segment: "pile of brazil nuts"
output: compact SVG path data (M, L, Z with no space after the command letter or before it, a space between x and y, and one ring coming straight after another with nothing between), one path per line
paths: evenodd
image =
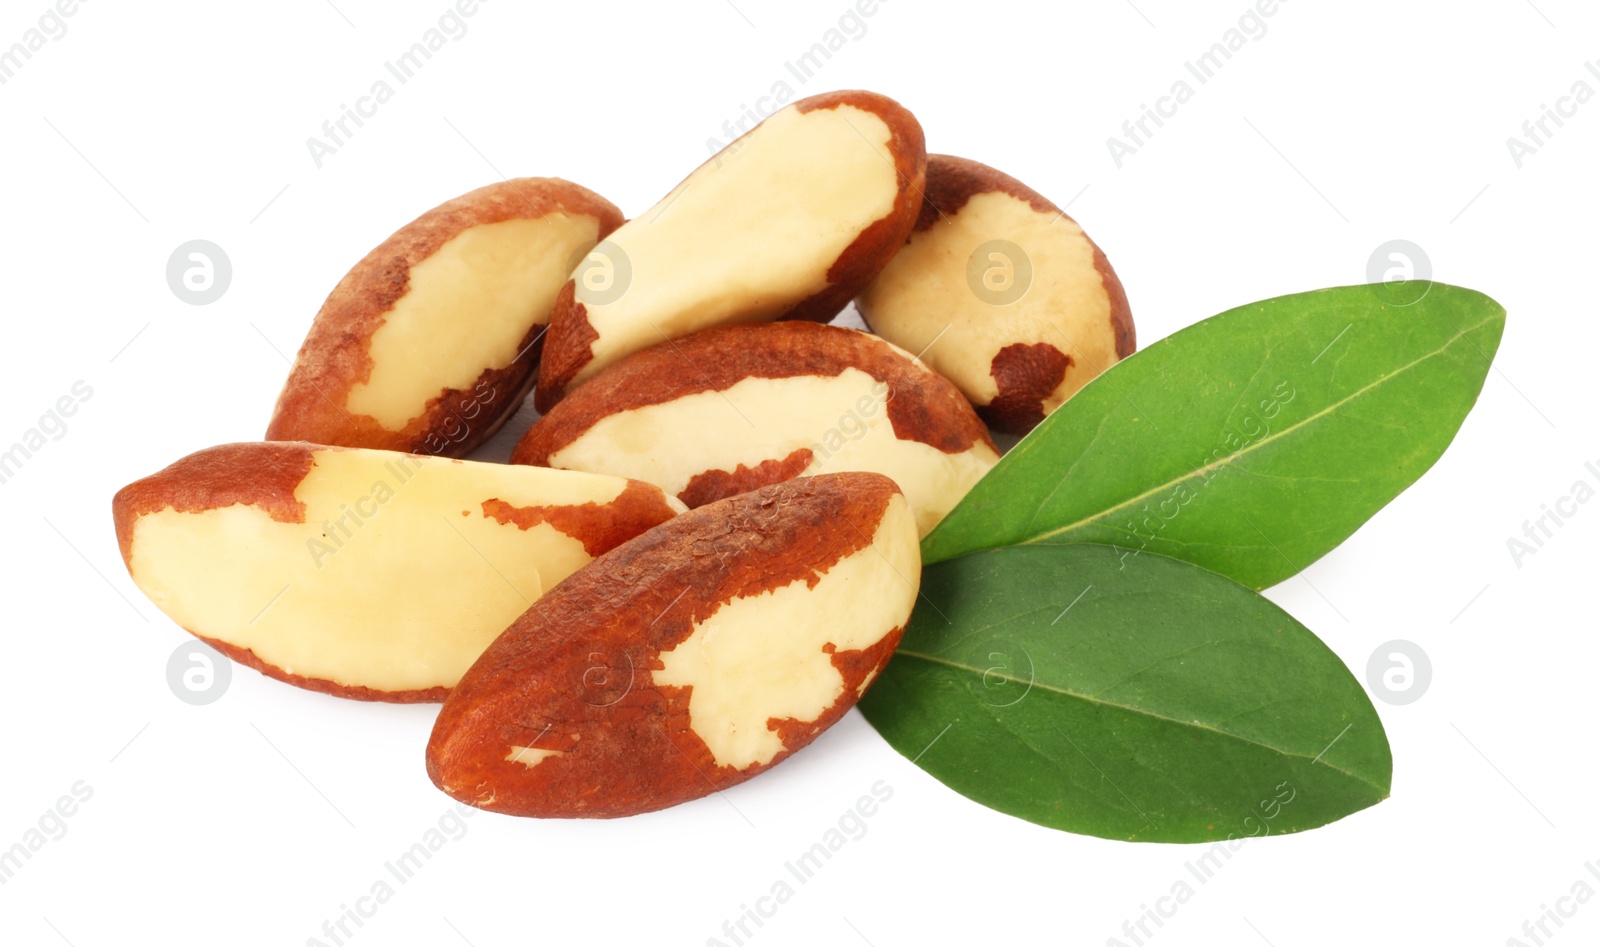
M1136 344L1127 299L1104 254L1059 207L1011 177L971 160L925 153L923 129L902 105L875 93L846 90L802 99L769 116L631 222L600 194L561 179L519 178L480 188L422 214L367 255L331 291L300 350L263 440L202 449L116 493L113 516L123 558L136 585L175 622L235 661L300 687L361 701L444 701L425 754L429 777L449 796L490 811L542 817L616 817L660 809L745 781L805 746L852 707L892 656L919 593L919 541L1000 458L990 431L1022 435ZM542 415L521 437L509 464L462 460L512 417L530 393ZM853 301L871 333L826 324Z

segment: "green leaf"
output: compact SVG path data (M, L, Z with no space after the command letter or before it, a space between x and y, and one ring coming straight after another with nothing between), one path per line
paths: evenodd
M924 594L895 656L858 706L894 748L952 789L984 805L1048 827L1113 839L1170 842L1198 842L1299 831L1326 824L1388 797L1392 766L1387 737L1367 695L1339 658L1307 629L1264 597L1217 574L1157 554L1124 558L1111 546L1017 546L977 554L925 569Z
M1178 332L1110 368L1061 407L1012 450L923 541L924 562L939 562L981 549L1025 543L1102 543L1184 559L1260 589L1292 576L1335 547L1438 460L1476 400L1501 336L1506 312L1496 301L1471 290L1433 282L1419 301L1409 306L1386 306L1374 286L1353 286L1287 296L1233 309Z

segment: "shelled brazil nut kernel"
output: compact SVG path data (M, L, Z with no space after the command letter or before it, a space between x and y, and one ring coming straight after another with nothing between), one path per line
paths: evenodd
M344 697L395 702L439 701L492 639L544 592L600 554L674 516L683 506L651 485L607 476L453 460L392 452L283 442L223 445L198 452L118 491L112 507L125 565L139 588L175 622L235 660L292 684Z
M930 530L1000 457L983 424L952 384L885 340L860 332L805 321L714 328L635 353L602 371L535 423L518 443L512 462L626 476L654 483L692 507L796 476L845 471L872 471L892 477L905 492L922 534Z
M934 154L928 160L926 195L917 225L908 242L856 302L871 329L897 345L923 353L923 359L960 388L990 425L1003 432L1023 435L1090 380L1135 349L1135 331L1126 295L1107 258L1076 222L1042 195L1013 178L976 161Z
M766 770L809 743L853 706L891 657L917 598L920 564L911 509L891 480L871 473L841 473L776 484L692 510L605 554L551 590L495 641L453 690L436 721L426 756L429 775L444 792L473 806L508 814L548 817L618 817L665 808L727 788Z
M540 411L549 411L561 398L613 362L642 348L722 324L783 319L829 320L860 292L901 246L917 217L924 178L925 157L923 131L911 113L887 96L853 90L812 96L780 109L693 172L656 205L620 228L594 251L591 264L576 271L555 303L535 398Z
M622 213L607 200L579 185L553 178L518 178L480 188L438 206L406 225L363 258L336 286L316 317L287 380L266 433L266 440L300 440L338 446L376 448L461 457L483 442L519 407L535 380L550 309L576 259L622 223Z

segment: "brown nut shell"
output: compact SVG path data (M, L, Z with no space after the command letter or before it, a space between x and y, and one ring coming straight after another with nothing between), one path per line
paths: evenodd
M1006 433L1024 434L1097 374L1135 350L1135 332L1127 295L1105 255L1074 220L1039 193L998 170L971 160L945 155L930 155L923 206L915 229L903 249L856 301L864 320L875 331L901 347L924 352L922 359L957 385L991 426Z
M266 439L385 449L460 457L482 443L517 409L534 383L550 312L574 259L623 223L621 211L596 193L570 182L551 178L516 178L477 189L427 211L371 251L335 287L317 315L295 361L266 432Z
M511 462L612 474L654 483L692 507L796 476L851 470L873 471L892 477L906 493L923 531L928 531L999 458L986 428L954 385L883 340L866 333L803 321L717 327L646 349L609 366L534 424L518 443Z
M891 657L916 598L919 569L916 534L904 499L887 477L847 472L789 481L698 508L616 548L548 592L489 647L445 702L427 747L427 771L437 786L459 800L491 811L535 817L618 817L653 811L720 791L766 770L806 745L848 711Z
M841 91L805 98L779 110L694 171L658 204L620 228L600 246L559 295L553 312L535 397L540 412L548 412L566 394L620 358L651 345L722 324L789 319L828 321L865 287L898 250L917 218L924 181L925 156L923 132L911 112L885 96L863 91Z
M503 628L546 589L601 554L685 509L650 484L607 477L294 442L226 444L192 454L116 493L112 512L123 560L136 584L168 617L230 658L295 686L355 699L403 702L438 701Z

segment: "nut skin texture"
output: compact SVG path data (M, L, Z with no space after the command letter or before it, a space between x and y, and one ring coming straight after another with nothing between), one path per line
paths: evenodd
M266 512L275 523L306 524L307 505L296 497L296 490L317 465L317 455L348 450L300 442L247 442L219 446L199 451L121 489L112 500L113 516L119 547L126 567L137 580L134 565L135 530L141 517L162 512L199 513L241 505ZM558 530L579 540L591 556L599 555L646 530L675 516L679 510L657 489L645 483L629 482L610 504L593 503L542 507L516 507L496 498L482 501L481 516L527 529L539 522L551 522ZM317 692L350 699L402 703L444 701L450 687L441 686L388 690L296 673L266 661L249 648L186 627L188 631L230 659L274 679ZM409 590L395 589L395 598L403 600Z
M623 214L607 200L582 186L556 178L518 178L486 186L445 202L406 225L365 256L333 289L315 319L277 403L264 439L383 449L461 458L488 439L518 408L535 383L548 314L539 312L518 344L520 356L504 367L485 366L475 381L462 388L443 388L401 430L390 429L373 417L348 409L345 401L353 388L370 380L374 367L371 350L374 335L412 287L411 273L453 239L474 228L511 221L548 219L553 217L592 218L600 240L623 223Z
M901 346L921 348L937 328L953 322L950 332L923 356L930 365L950 377L972 401L980 416L996 430L1015 435L1026 434L1063 400L1114 361L1131 355L1137 344L1127 295L1104 253L1052 202L1014 178L976 161L945 155L929 155L923 205L908 245L930 241L951 241L945 252L932 257L946 273L933 275L965 302L962 269L978 243L957 233L963 210L981 195L1005 195L1021 203L1008 211L1012 220L1030 210L1039 220L1070 227L1077 235L1061 234L1062 240L1081 240L1086 250L1080 270L1053 275L1082 284L1095 283L1103 318L1071 311L1047 298L1036 268L1031 297L1002 306L992 306L971 321L982 321L982 327L935 312L897 312L895 294L913 274L894 272L898 258L856 302L865 322L875 331ZM980 240L1017 238L1003 227L982 230ZM1091 340L1104 358L1083 358L1079 349ZM973 355L978 352L992 353L985 365ZM1057 327L1038 336L1038 327L1047 324ZM919 318L928 325L911 324Z
M990 373L996 381L999 391L991 402L977 408L980 415L998 430L1025 433L1045 418L1044 399L1060 385L1073 365L1073 359L1049 343L1014 343L1003 348L991 360Z
M449 696L450 688L442 686L394 691L387 691L292 673L262 660L254 651L214 638L192 632L195 636L235 663L252 669L268 677L299 688L340 698L371 702L400 703L441 703Z
M191 454L156 473L124 487L113 498L113 517L121 555L131 574L133 527L139 516L171 507L182 512L196 512L239 504L265 509L274 520L286 523L304 523L305 505L295 498L295 489L313 467L313 445L289 443L270 445L243 443L220 446ZM262 661L251 650L191 631L194 635L234 662L253 669L265 675L305 689L353 699L407 703L443 701L449 688L438 687L387 694L373 689L293 674Z
M315 446L307 443L286 443L270 446L248 442L216 446L188 455L156 473L123 487L113 497L113 517L118 543L125 565L131 565L133 529L138 517L167 508L183 512L197 512L239 504L264 509L276 522L304 523L306 505L295 497L296 489L313 467Z
M638 352L608 367L538 420L516 445L511 463L561 467L561 453L608 418L628 411L670 404L709 391L725 391L751 379L832 379L851 368L887 386L886 417L897 440L928 445L932 460L972 452L991 465L999 456L986 428L956 387L885 341L860 331L802 321L729 326L706 330ZM760 463L677 471L688 479L685 485L657 482L692 508L748 490L800 476L814 463L812 446L793 443L756 421L754 431L734 412L727 413L731 430L721 433L703 430L686 433L686 441L700 435L714 443L723 435L770 450ZM818 404L815 419L804 426L811 438L819 438L841 419L836 404ZM708 452L689 450L682 463L705 462ZM622 464L615 467L573 467L622 476ZM916 505L915 489L903 480L901 484ZM842 466L834 470L863 469L891 473L871 467ZM619 453L607 452L615 463Z
M821 646L843 684L842 694L812 720L768 719L765 727L782 741L782 750L769 760L746 766L721 765L697 731L691 709L695 688L658 684L666 653L681 647L698 623L713 619L726 604L786 586L821 588L830 570L858 555L885 562L871 542L901 499L892 481L874 474L846 472L777 484L686 513L600 557L544 596L491 645L461 681L441 710L426 751L427 770L434 783L455 799L492 811L521 816L611 818L658 810L726 789L779 763L842 717L893 654L916 594L915 536L902 509L891 543L911 547L912 574L900 577L906 601L868 646L849 651ZM508 758L508 746L554 753L531 766ZM776 638L787 633L781 622L765 622L753 633Z
M753 466L738 464L732 471L720 470L702 472L691 477L678 498L689 507L694 508L767 485L788 480L801 475L814 459L814 453L808 448L800 448L781 459L769 459Z
M920 125L910 112L892 99L867 91L836 91L802 99L781 110L805 114L846 107L873 113L889 128L889 146L897 188L890 211L864 228L826 269L826 285L810 295L793 301L784 311L762 315L760 319L829 321L865 288L902 245L920 213L926 168L925 138ZM569 280L552 313L535 393L535 405L545 414L581 382L577 378L596 358L594 347L600 335L591 323L587 307L576 298L576 284ZM765 120L693 172L685 183L720 166L724 155L734 155L752 136L761 134ZM747 236L750 247L769 243L773 235L754 231ZM736 314L723 322L750 321ZM649 286L638 286L635 291L648 293ZM752 298L751 307L765 303ZM607 364L620 356L609 355Z
M863 230L827 272L829 287L795 305L782 319L801 319L828 323L870 282L897 251L909 234L908 224L921 212L918 195L926 185L926 154L924 133L913 115L893 100L860 91L838 91L811 96L793 104L802 113L851 106L873 111L885 119L891 134L890 150L894 157L896 178L901 184L890 213Z

